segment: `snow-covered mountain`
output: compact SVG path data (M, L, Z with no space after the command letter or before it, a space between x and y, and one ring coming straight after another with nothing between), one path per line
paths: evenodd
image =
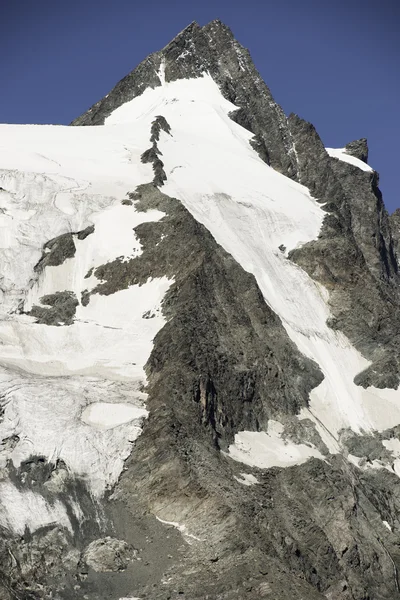
M219 20L202 27L193 22L165 48L149 57L71 126L0 125L0 242L1 246L0 397L0 598L72 600L159 598L239 599L253 598L357 600L399 597L400 490L399 285L396 218L388 219L378 186L378 174L367 164L368 148L364 138L339 149L325 149L313 126L294 115L286 117L257 72L248 53Z

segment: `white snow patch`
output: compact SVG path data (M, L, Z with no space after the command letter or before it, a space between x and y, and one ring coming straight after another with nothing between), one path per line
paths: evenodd
M398 457L400 457L400 440L397 438L391 438L387 440L382 440L382 444L386 447L385 448L392 452L393 456Z
M293 465L297 465L306 462L309 458L314 457L324 460L323 455L316 449L314 445L296 444L289 440L285 440L281 437L284 428L282 424L273 420L269 420L268 425L268 432L253 432L243 431L236 434L234 443L229 447L228 456L235 460L251 466L262 468L269 468L274 466L287 467Z
M204 541L204 540L189 533L188 533L186 525L171 521L164 520L157 516L156 515L157 520L162 523L173 527L180 531L185 538L189 538L188 542L189 544L190 542L189 540Z
M382 444L391 452L394 459L392 466L392 470L396 473L396 475L400 477L400 440L396 438L392 438L388 440L382 440Z
M335 148L326 148L327 153L332 157L336 158L344 162L346 162L361 169L361 170L366 171L372 172L373 170L371 167L361 160L347 153L345 148L333 149Z
M361 463L362 459L363 458L350 454L347 455L347 460L355 466L359 468L361 468L360 461Z
M105 402L103 403L97 402L85 408L81 416L82 421L87 424L92 426L101 431L107 430L129 422L135 419L145 418L148 414L148 411L126 403L118 403L114 404Z
M235 476L234 477L235 480L240 483L246 486L250 486L259 483L258 479L253 475L252 474L244 473L240 473L240 478Z
M44 526L57 523L66 528L72 533L72 527L65 507L59 500L55 500L51 505L47 503L44 497L29 490L22 491L18 489L11 482L0 482L0 525L9 530L23 536L26 527L32 532Z
M384 520L382 522L387 529L391 532L392 532L392 528L388 522Z

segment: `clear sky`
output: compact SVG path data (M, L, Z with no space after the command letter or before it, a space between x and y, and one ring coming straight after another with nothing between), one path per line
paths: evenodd
M370 164L381 174L380 184L389 212L400 206L398 187L400 124L400 0L392 0L206 0L192 3L188 0L152 1L120 0L69 0L63 3L52 0L2 0L0 10L0 122L17 123L50 123L67 124L108 92L116 83L150 53L161 48L193 19L202 25L217 17L230 26L239 42L248 48L259 71L286 113L295 112L315 125L326 146L341 147L353 139L367 136L370 149Z

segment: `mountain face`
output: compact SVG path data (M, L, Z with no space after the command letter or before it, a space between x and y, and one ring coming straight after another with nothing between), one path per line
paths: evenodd
M102 100L68 126L1 125L0 168L1 313L0 318L0 600L103 600L166 599L392 600L400 597L400 377L399 216L386 214L376 172L369 166L367 140L355 140L341 149L326 149L314 127L296 115L285 116L257 72L248 53L219 20L202 27L193 22L167 46L146 59Z

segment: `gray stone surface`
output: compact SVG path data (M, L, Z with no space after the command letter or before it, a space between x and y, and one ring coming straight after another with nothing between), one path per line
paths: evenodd
M362 138L348 143L345 147L345 152L361 160L366 163L368 163L368 146L366 138Z
M35 272L41 273L46 266L60 266L66 259L75 257L76 248L74 241L74 236L76 236L78 240L84 240L89 235L94 232L94 226L92 225L81 231L74 233L72 232L63 234L45 243L43 250L42 257L34 268Z
M391 233L392 233L393 242L397 260L399 263L400 251L400 208L397 208L389 217Z
M215 241L206 228L197 222L179 201L164 195L152 183L139 187L135 194L135 207L140 210L157 209L166 212L166 217L157 222L143 223L134 229L144 251L139 257L129 260L117 259L95 269L94 274L101 282L92 290L92 294L112 294L133 284L144 284L149 277L169 276L175 280L164 300L163 311L169 321L156 337L156 345L148 364L160 371L168 369L171 391L181 389L184 377L190 400L197 408L197 418L208 427L216 445L222 440L231 442L233 433L243 428L258 429L266 426L268 419L281 413L296 414L302 406L306 406L309 391L322 380L322 375L314 363L301 355L288 337L280 321L265 303L254 277L242 269ZM163 388L167 390L167 379L163 376ZM169 359L175 357L176 365Z
M65 325L71 325L73 322L77 307L79 303L73 291L63 291L41 297L40 301L43 306L38 305L34 305L27 314L35 317L38 324L52 325L56 326Z
M84 552L83 559L90 568L97 572L114 572L126 570L130 561L134 560L137 554L133 547L123 540L119 540L108 536L106 537L97 539L90 543Z

